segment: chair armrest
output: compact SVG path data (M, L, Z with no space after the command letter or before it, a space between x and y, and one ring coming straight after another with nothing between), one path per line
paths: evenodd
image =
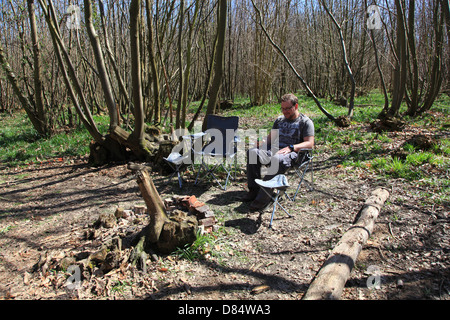
M181 137L185 140L195 140L203 137L208 133L204 132L200 132L202 133L197 133L190 135L188 135Z
M311 152L315 150L311 148L303 148L305 149L300 149L298 152L298 154Z

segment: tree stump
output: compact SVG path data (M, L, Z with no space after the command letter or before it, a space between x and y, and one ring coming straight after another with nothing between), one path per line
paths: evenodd
M142 251L153 252L153 250L166 254L174 251L178 248L181 248L188 244L192 243L196 240L198 227L197 217L188 215L169 217L166 212L165 205L160 196L148 172L144 169L137 170L137 181L141 192L147 207L148 214L150 215L150 222L142 231L140 235L141 239L145 238L144 245L137 249ZM138 253L136 256L140 256Z

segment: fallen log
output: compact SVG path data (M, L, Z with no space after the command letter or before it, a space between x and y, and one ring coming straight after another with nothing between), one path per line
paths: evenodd
M352 227L345 233L328 258L311 284L308 290L302 300L339 300L342 294L345 284L350 276L352 270L363 247L367 242L373 231L375 223L381 209L389 196L389 192L383 189L376 189L367 200L358 214Z

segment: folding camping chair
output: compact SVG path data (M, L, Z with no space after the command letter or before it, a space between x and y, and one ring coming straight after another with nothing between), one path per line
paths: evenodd
M167 158L163 158L169 165L174 171L170 177L169 177L167 182L168 184L175 175L179 176L178 177L178 181L179 187L181 190L183 186L182 169L185 165L186 161L189 157L189 155L187 156L183 156L179 153L171 153Z
M313 161L314 157L313 153L313 149L303 149L299 151L297 160L293 164L292 168L296 174L293 176L299 179L298 185L293 196L292 197L287 194L287 196L294 202L300 190L301 185L305 180L309 185L309 192L314 190L313 182L314 184L314 178ZM309 169L311 173L311 180L309 184L305 177Z
M264 181L260 179L256 179L255 182L262 187L262 190L268 194L272 198L273 202L273 209L271 218L269 226L269 229L272 228L274 216L278 205L289 217L293 217L289 213L279 202L290 186L286 176L283 174L276 176L272 179L268 181ZM276 194L274 198L270 193L273 191L266 191L269 190L276 190Z
M202 134L196 136L204 138L208 136L212 139L204 145L201 151L194 150L194 157L196 158L201 157L201 162L198 171L195 183L197 185L201 179L207 176L211 176L219 185L222 189L226 191L229 180L232 178L232 164L230 160L234 160L235 167L234 174L234 179L236 178L237 156L237 143L239 140L237 136L237 132L239 124L239 117L224 117L213 115L208 115L207 122L207 129L203 136ZM222 184L216 176L215 172L218 168L222 168L226 174L225 182ZM210 163L211 159L214 159L215 163ZM204 171L204 175L201 177L202 171Z

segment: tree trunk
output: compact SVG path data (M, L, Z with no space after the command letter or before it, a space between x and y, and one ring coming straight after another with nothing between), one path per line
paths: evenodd
M450 1L448 0L441 0L441 4L443 13L445 17L447 31L447 35L449 48L450 48Z
M154 101L153 99L154 116L153 120L155 124L159 124L161 121L161 109L160 86L160 81L158 72L157 67L157 63L154 46L154 35L152 17L152 11L151 11L153 4L153 0L146 0L146 6L147 24L149 32L148 37L148 49L150 62L151 72L153 87L153 93Z
M336 20L334 16L329 10L324 1L321 1L324 8L327 13L330 17L333 23L337 28L343 53L343 67L346 69L351 81L351 85L350 102L348 108L348 117L351 118L353 117L354 109L354 103L356 87L356 82L348 60L347 51L345 42L341 26L339 24Z
M41 77L40 51L40 47L38 39L36 21L34 0L29 0L27 1L30 26L30 30L32 42L33 50L33 57L34 79L34 98L36 113L39 123L38 133L42 136L46 136L51 134L50 129L48 126L47 119L44 108L43 93L43 87Z
M141 251L152 252L155 250L162 253L167 254L171 253L177 249L193 243L196 239L198 227L198 222L195 216L186 214L184 217L181 215L175 218L171 219L167 216L164 204L149 174L145 169L137 170L137 181L143 197L147 206L148 213L150 216L150 223L143 229L138 238L138 242L142 245L137 249Z
M144 140L144 111L142 91L142 75L139 34L140 27L139 16L140 16L141 0L132 0L130 6L130 38L132 73L132 83L133 87L132 91L133 103L133 110L135 121L135 125L133 133L130 138L136 141L139 145L143 146Z
M396 65L394 72L393 85L393 96L391 105L387 115L381 115L381 117L388 116L386 118L397 117L406 92L407 70L407 45L405 25L405 9L404 0L395 0L395 4L397 11L397 35L396 54L398 59Z
M222 82L223 76L225 41L227 22L227 0L219 0L218 17L218 26L217 33L218 37L216 54L215 61L214 77L212 83L210 91L210 95L208 104L206 114L214 114L216 107ZM205 117L203 124L202 130L206 132L207 124L207 117Z
M442 61L444 41L444 31L443 27L444 21L444 14L439 15L440 7L439 2L436 2L434 11L434 15L433 19L435 35L435 48L432 60L433 61L432 66L433 64L432 71L430 77L430 82L425 98L423 105L417 114L421 114L425 112L430 110L438 95L439 94L443 79L442 74Z
M87 30L96 61L97 69L106 103L109 112L110 122L110 128L113 129L119 124L119 116L107 70L102 49L99 41L97 33L94 27L93 20L91 2L90 0L84 0L85 12L85 17Z
M383 189L377 189L372 194L367 201L356 218L356 223L344 234L342 238L336 246L314 280L302 300L336 300L340 299L345 284L350 276L352 270L363 247L367 242L373 231L376 220L382 207L389 197L389 193Z

